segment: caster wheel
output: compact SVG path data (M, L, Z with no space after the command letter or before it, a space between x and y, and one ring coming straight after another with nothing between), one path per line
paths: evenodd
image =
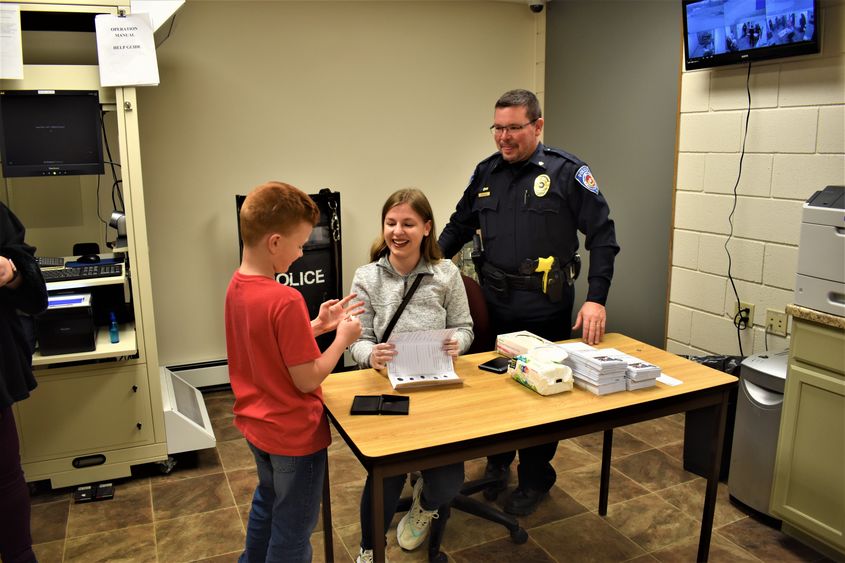
M165 475L170 473L175 466L177 462L172 456L168 456L166 460L158 462L159 468L160 473Z
M511 531L510 535L512 540L516 544L524 544L528 539L528 535L526 531L521 527L519 527L515 530Z

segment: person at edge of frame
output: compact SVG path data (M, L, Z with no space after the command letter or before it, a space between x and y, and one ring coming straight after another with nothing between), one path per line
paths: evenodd
M46 286L35 258L35 248L25 243L25 228L18 218L0 201L0 560L11 563L31 563L37 560L32 548L30 495L21 466L18 436L11 404L28 398L37 385L32 369L34 342L31 317L19 314L35 315L46 309L48 304Z

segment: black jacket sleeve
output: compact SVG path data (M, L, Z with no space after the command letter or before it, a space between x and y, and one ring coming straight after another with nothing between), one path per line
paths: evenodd
M34 256L35 249L24 242L25 229L19 220L4 204L0 203L0 255L12 260L22 280L17 288L0 287L0 370L0 408L5 408L14 402L25 399L36 385L32 372L31 365L32 352L29 341L25 335L18 311L30 314L37 314L47 308L47 297L46 286Z
M581 186L577 181L573 181L570 197L571 212L577 219L577 229L585 235L584 246L589 253L590 263L588 277L588 292L585 300L605 305L614 271L615 256L621 249L616 239L614 222L610 217L610 210L606 200L598 191L594 193Z
M23 279L21 285L14 289L0 288L0 302L4 307L8 305L29 314L36 314L46 309L47 303L46 286L34 256L36 249L24 242L25 230L18 218L4 205L0 202L0 255L12 260L19 274Z

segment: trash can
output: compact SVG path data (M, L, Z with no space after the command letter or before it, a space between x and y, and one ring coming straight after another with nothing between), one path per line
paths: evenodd
M728 486L730 496L761 513L774 518L769 509L787 369L789 350L776 353L764 353L747 357L741 364L739 389L736 416L736 431L733 437L733 448L735 452L731 459L730 474Z
M701 409L687 412L685 418L683 459L684 469L703 477L708 477L711 460L709 454L709 446L715 415L713 409ZM719 480L724 481L728 479L731 455L737 399L737 389L733 388L730 393L725 428ZM681 356L716 370L738 376L743 356L712 355L710 356Z

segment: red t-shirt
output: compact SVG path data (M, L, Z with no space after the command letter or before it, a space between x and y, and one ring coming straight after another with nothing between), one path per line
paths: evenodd
M316 360L321 354L314 338L304 299L298 291L264 276L244 275L236 271L228 286L225 305L225 323L229 376L235 399L234 409L235 424L249 441L263 451L277 455L299 456L308 455L327 447L331 441L320 388L310 393L303 393L297 389L287 368Z

